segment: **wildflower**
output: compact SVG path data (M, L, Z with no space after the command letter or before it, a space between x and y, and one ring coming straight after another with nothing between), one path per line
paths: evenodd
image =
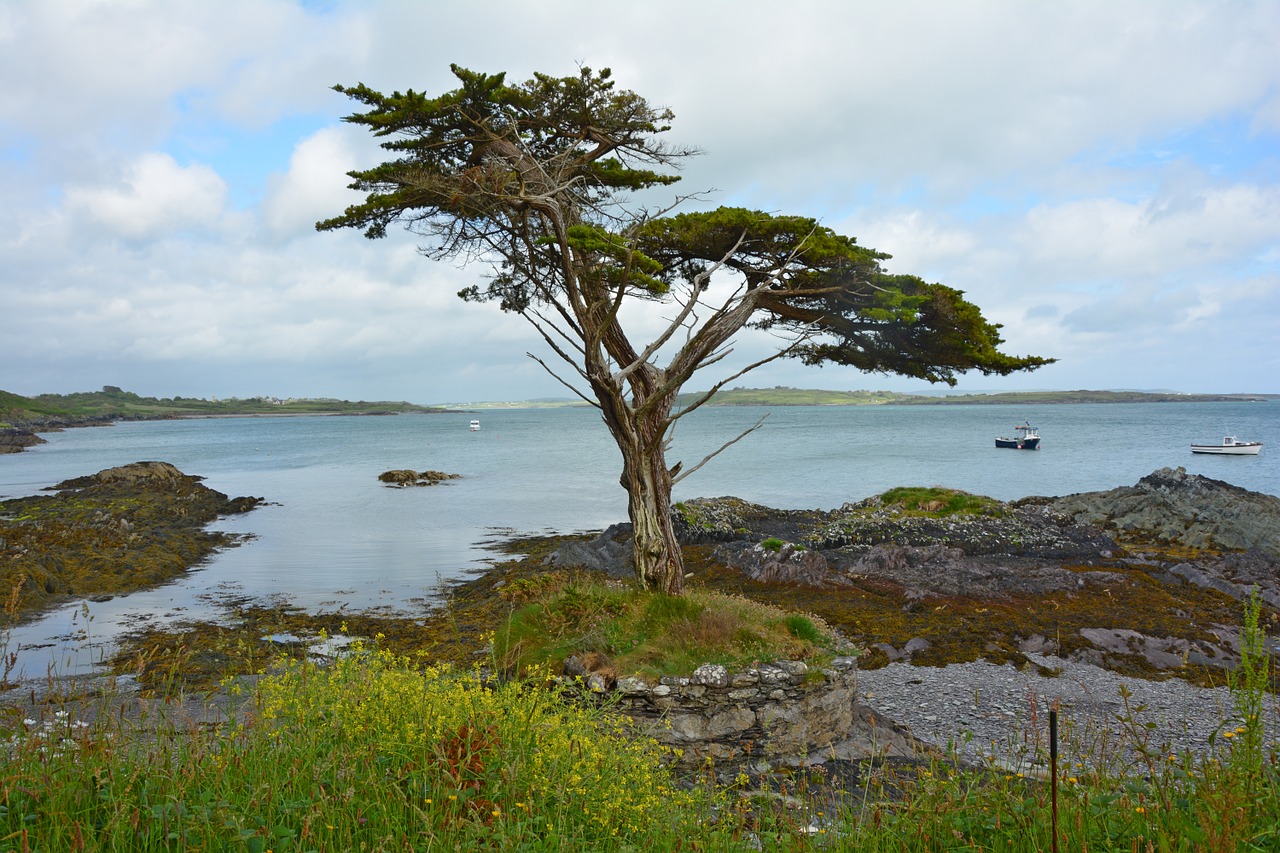
M1078 778L1074 776L1068 778L1067 782L1074 784L1078 783Z
M1142 806L1139 806L1135 807L1135 813L1140 814L1146 813L1145 812L1145 808Z
M1223 733L1223 737L1229 739L1234 737L1236 733L1235 731L1227 731Z

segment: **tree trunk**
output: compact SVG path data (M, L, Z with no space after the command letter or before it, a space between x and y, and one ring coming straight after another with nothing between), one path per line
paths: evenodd
M671 476L666 466L662 444L660 440L631 450L623 449L624 463L623 482L629 493L629 515L633 530L634 562L638 578L643 588L659 590L670 595L682 595L684 572L681 549L676 537L671 515Z
M603 416L621 452L624 467L619 481L628 494L628 509L633 531L633 562L641 587L680 596L683 592L684 569L681 549L676 537L671 515L672 475L665 462L665 440L674 394L669 392L656 405L628 404L624 392L609 380L591 383L601 404ZM656 385L648 371L640 371L645 375L633 377L633 389L649 389Z

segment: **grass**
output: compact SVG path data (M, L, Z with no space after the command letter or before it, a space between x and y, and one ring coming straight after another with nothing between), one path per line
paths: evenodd
M517 602L536 590L536 597L520 606L495 636L495 654L505 673L520 674L533 667L559 667L570 654L592 659L592 669L657 679L669 675L687 675L704 663L721 664L732 670L760 661L813 659L832 656L840 645L832 630L815 617L794 614L748 599L697 588L678 598L640 590L632 585L612 584L555 573L530 579L518 587L500 593Z
M948 515L965 514L990 514L999 510L1000 503L994 499L957 490L939 487L897 487L883 493L878 497L883 506L898 508L910 514Z
M101 711L80 719L64 711L8 708L0 716L0 851L125 850L341 851L354 850L659 850L754 851L1049 850L1055 838L1061 850L1280 850L1280 756L1263 731L1263 711L1276 698L1266 692L1269 664L1256 596L1244 608L1243 661L1231 681L1237 718L1219 729L1209 755L1168 755L1152 749L1141 707L1127 710L1132 749L1141 757L1136 771L1110 753L1076 756L1056 771L1057 786L991 765L969 769L939 758L898 768L876 765L848 784L815 785L816 772L785 782L742 775L734 785L720 787L674 776L668 754L651 740L633 735L610 709L583 706L545 688L548 674L530 662L523 678L492 682L479 669L461 670L359 644L330 666L282 659L248 691L244 713L218 727L196 726L150 702L140 718ZM521 593L589 605L547 609L563 613L630 613L633 625L696 625L715 603L633 597L549 576ZM779 629L789 635L817 632L819 624L793 614ZM1072 744L1096 742L1067 725ZM1045 743L1031 744L1043 765Z

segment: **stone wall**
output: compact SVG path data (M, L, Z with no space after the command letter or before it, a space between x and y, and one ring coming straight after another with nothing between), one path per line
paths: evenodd
M860 719L856 705L856 665L853 657L839 657L817 673L802 661L782 661L759 665L732 674L721 665L707 664L697 668L690 677L664 677L655 685L633 676L617 679L618 710L632 718L638 730L681 752L680 763L690 767L711 759L717 762L750 759L774 763L822 752L850 739Z

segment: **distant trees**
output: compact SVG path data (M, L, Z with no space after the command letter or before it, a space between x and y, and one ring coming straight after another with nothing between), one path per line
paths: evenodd
M674 213L681 199L656 213L631 206L635 192L675 184L674 168L693 151L668 146L660 139L674 116L633 92L615 89L609 70L559 77L539 74L520 84L453 66L459 87L434 97L411 90L385 95L363 85L334 87L364 107L344 120L367 127L393 156L375 167L348 173L366 200L316 225L321 231L355 227L378 239L395 223L426 239L421 251L433 259L460 258L488 265L488 277L458 295L523 315L569 371L568 377L532 354L556 379L598 408L622 455L621 483L628 493L637 577L643 586L680 594L684 568L671 517L671 486L706 463L667 466L666 449L672 425L741 375L774 359L793 356L809 364L832 363L954 384L956 373L971 370L1000 375L1039 367L1052 359L1003 354L999 332L958 290L881 269L886 256L808 218L726 207L706 212ZM696 373L723 361L736 334L745 327L768 329L780 337L777 351L722 378L680 412L672 412L676 393ZM623 326L623 306L636 301L666 304L668 323L651 341L633 341Z

